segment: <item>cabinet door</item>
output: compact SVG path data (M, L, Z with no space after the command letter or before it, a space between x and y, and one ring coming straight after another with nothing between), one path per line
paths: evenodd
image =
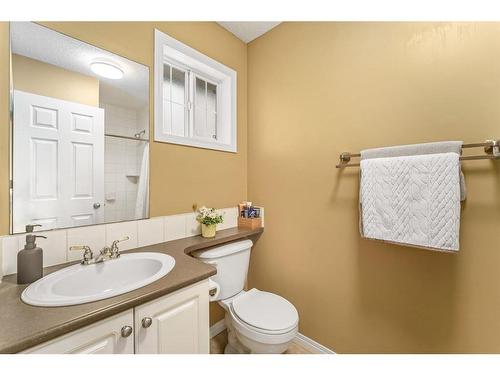
M135 308L135 320L136 354L209 354L209 294L208 279L196 284L150 302Z
M130 330L129 336L125 337L122 336L122 328L127 326L133 329L133 309L127 311L75 331L50 341L29 349L23 352L29 354L134 354L134 336Z

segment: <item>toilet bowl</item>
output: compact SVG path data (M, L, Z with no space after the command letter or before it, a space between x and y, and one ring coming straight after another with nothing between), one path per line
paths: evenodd
M242 291L237 296L218 302L226 311L225 321L228 332L228 344L225 353L266 353L275 354L284 352L293 340L298 332L298 313L294 306L281 296L255 289L246 292Z
M244 291L243 289L247 274L250 252L253 243L249 240L244 240L210 249L198 251L192 254L202 261L214 265L217 269L217 275L211 278L211 283L218 289L212 301L217 301L225 310L225 322L228 334L228 343L225 349L225 353L260 353L277 354L285 352L298 332L299 317L296 308L288 301L279 295L255 289Z

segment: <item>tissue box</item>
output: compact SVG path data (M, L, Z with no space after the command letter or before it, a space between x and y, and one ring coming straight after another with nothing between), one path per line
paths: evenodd
M258 217L247 218L242 216L242 213L245 207L245 203L240 203L238 207L239 208L238 221L238 227L245 228L253 230L258 228L263 227L263 217L264 211L263 207L255 206L254 206L259 212L260 216Z
M252 229L256 229L262 227L262 219L261 217L255 218L246 218L239 216L238 219L238 227Z

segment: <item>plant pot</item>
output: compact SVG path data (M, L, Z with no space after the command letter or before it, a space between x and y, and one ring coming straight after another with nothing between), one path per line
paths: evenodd
M204 225L206 224L201 224L202 230L202 237L209 238L215 237L216 233L216 224Z

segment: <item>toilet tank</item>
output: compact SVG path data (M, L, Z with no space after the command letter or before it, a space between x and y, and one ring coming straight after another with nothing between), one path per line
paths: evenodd
M206 263L213 265L217 268L217 274L210 278L220 286L219 294L216 300L224 300L237 294L243 290L249 265L250 251L253 244L251 240L243 240L212 248L201 250L191 253L191 255Z

